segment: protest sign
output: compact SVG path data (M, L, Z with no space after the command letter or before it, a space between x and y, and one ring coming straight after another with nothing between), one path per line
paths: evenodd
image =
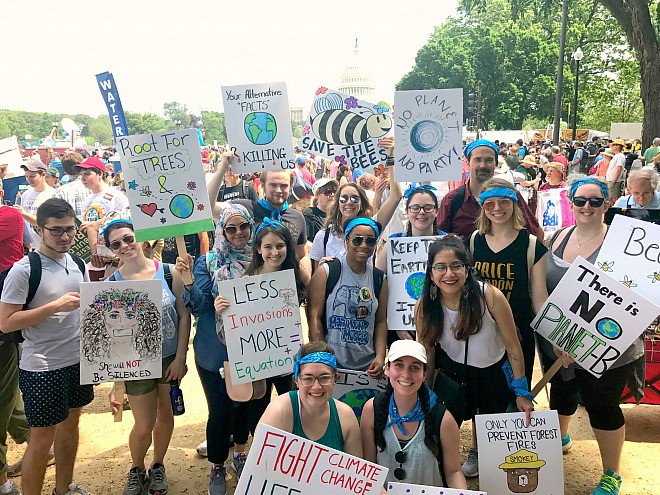
M367 372L342 369L338 369L339 378L335 384L333 391L333 397L351 407L359 421L361 417L362 409L367 401L386 389L388 381L388 377L384 376L380 379L376 379L369 376Z
M232 171L235 174L250 172L259 172L267 170L284 170L296 168L292 144L292 130L286 83L266 83L230 86L223 86L221 89L224 109L227 138L236 155L231 161Z
M620 356L660 313L660 308L622 284L579 256L571 265L532 322L532 328L556 347L570 355L577 364L595 376L600 377Z
M453 89L399 91L395 92L394 103L396 110L394 134L395 134L396 150L395 164L397 181L447 181L462 180L462 155L463 89Z
M532 493L538 495L564 495L562 447L558 416L555 410L532 411L529 426L525 426L525 412L482 415L475 416L477 439L479 447L479 487L487 492L500 495L526 493Z
M656 304L660 306L660 225L620 215L615 215L603 243L596 261L596 265L610 276Z
M87 263L89 263L91 258L91 252L86 232L78 230L74 238L73 244L70 246L69 253L76 255L82 259ZM79 219L75 217L75 225L79 230L81 223Z
M117 147L121 159L129 204L137 242L139 242L211 231L215 228L213 223L196 131L192 129L170 131L122 137L117 140Z
M464 489L456 489L440 487L421 485L410 484L394 482L387 483L387 494L390 495L487 495L486 491L476 491Z
M568 197L568 188L555 188L538 191L537 197L537 219L544 232L544 238L547 239L556 231L566 226L575 225L575 218L570 208L570 201Z
M392 113L389 109L358 99L354 96L320 86L317 90L301 139L301 149L332 160L355 169L361 169L376 174L377 168L387 160L387 150L378 146L380 140L392 134Z
M388 238L387 243L387 273L389 293L388 298L388 330L408 330L415 331L414 318L414 308L417 301L422 294L425 278L429 247L439 236L433 237L404 237Z
M81 303L80 334L80 376L81 384L161 378L162 374L162 343L163 335L162 298L162 280L132 280L130 281L84 282L80 284Z
M115 82L112 73L108 72L104 72L96 75L96 79L104 101L106 105L110 118L111 125L116 144L119 138L129 134L127 125L121 102Z
M296 354L303 343L298 298L293 270L284 270L276 272L237 279L224 281L218 284L218 292L229 300L231 306L222 313L222 318L231 372L232 383L237 385L292 372Z
M21 167L24 163L19 150L18 141L16 136L12 136L0 140L0 164L6 164L8 165L5 177L7 179L26 175L24 171Z
M235 491L236 495L292 495L304 493L323 493L329 495L379 495L386 478L389 469L283 431L261 423L257 428L247 460Z

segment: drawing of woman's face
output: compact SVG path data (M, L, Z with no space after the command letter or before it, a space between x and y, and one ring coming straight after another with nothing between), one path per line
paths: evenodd
M115 339L116 343L121 343L130 342L131 338L137 333L138 321L136 312L131 309L127 310L124 308L113 308L110 312L105 315L105 321L108 334Z

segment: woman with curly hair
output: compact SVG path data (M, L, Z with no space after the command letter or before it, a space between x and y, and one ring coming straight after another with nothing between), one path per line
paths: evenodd
M141 280L160 280L162 285L162 378L127 381L125 385L134 418L134 425L129 435L129 446L132 464L123 495L140 495L148 489L150 494L165 494L169 488L163 463L171 438L174 426L173 412L169 395L171 381L179 382L187 373L186 358L190 329L190 315L186 309L183 299L184 284L180 273L176 268L171 269L172 290L166 279L163 264L147 258L136 240L132 222L125 219L116 219L108 224L103 232L106 245L123 264L109 279L118 281ZM108 313L111 319L138 317L138 327L140 322L140 312L132 313L123 308L112 308L118 311ZM144 460L153 438L154 458L151 468L147 473ZM121 397L115 398L114 391L109 395L114 414L122 406ZM147 352L142 343L135 339L134 344L137 352ZM126 333L126 329L121 329L120 333Z
M387 481L401 481L406 483L467 489L466 481L461 471L459 456L459 446L460 442L458 425L452 415L437 398L436 394L425 385L426 376L427 354L423 344L410 340L398 340L391 345L386 370L389 380L384 393L368 401L363 408L360 425L364 459L389 468Z

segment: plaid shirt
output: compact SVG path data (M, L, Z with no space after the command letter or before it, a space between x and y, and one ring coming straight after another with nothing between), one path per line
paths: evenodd
M53 196L54 197L66 200L74 209L76 215L79 220L83 222L83 207L87 199L91 195L91 191L84 186L78 177L70 179L68 183L61 186L56 189Z

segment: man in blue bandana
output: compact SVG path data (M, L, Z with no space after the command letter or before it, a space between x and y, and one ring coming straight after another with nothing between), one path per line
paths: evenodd
M484 139L479 139L468 144L464 150L464 156L468 160L470 175L467 183L445 195L440 205L438 213L438 228L446 232L452 232L466 239L476 228L476 222L481 208L477 199L485 182L493 177L498 158L499 148L496 144ZM526 230L543 240L543 232L534 214L520 194L517 192L519 205L522 209L526 224Z

